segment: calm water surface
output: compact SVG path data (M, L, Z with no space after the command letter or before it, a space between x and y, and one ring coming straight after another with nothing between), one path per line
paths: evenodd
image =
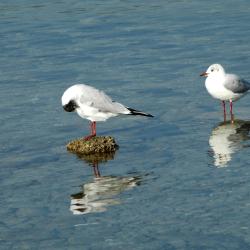
M250 4L248 0L228 1L177 1L88 1L66 0L55 1L5 1L0 2L0 112L1 136L0 153L1 157L0 180L1 195L0 202L0 249L143 249L250 249L249 217L250 213L250 173L249 134L250 124L249 97L245 97L235 104L235 110L237 121L234 125L221 123L222 115L220 104L209 96L204 87L204 80L198 76L211 64L219 61L227 70L237 73L250 81L250 34L249 30L250 16ZM99 135L113 135L121 148L114 154L102 159L93 167L93 160L81 158L67 152L65 146L68 141L86 135L88 131L88 123L74 114L63 112L60 99L63 92L68 86L78 82L87 83L104 90L115 99L129 106L154 114L156 118L133 117L115 118L98 125Z

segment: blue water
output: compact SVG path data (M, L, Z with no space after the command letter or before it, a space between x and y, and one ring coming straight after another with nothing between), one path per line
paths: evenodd
M250 213L249 95L235 103L235 114L237 121L235 125L221 124L222 114L220 103L210 97L204 88L204 80L198 76L211 64L217 62L223 64L227 71L236 73L250 81L250 35L249 31L250 15L250 2L246 0L210 1L191 0L167 1L97 1L62 0L58 1L3 0L0 4L0 122L1 126L0 167L0 249L182 249L250 249L249 217ZM64 112L61 106L61 95L68 86L82 82L103 90L117 100L128 106L154 114L156 118L132 117L114 118L97 125L98 134L114 136L120 148L107 162L100 162L95 168L86 160L67 152L66 145L70 140L86 135L88 131L88 122L71 113Z

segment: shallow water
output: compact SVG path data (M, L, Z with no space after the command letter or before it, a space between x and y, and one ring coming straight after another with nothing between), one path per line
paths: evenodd
M1 170L0 249L7 249L250 249L249 217L250 205L249 130L250 116L248 95L237 102L234 109L237 121L234 125L221 123L222 115L220 104L209 96L204 87L204 80L198 76L212 63L219 62L229 71L234 72L249 80L250 48L249 17L250 5L248 0L232 1L195 1L114 1L45 1L11 1L0 2L0 78ZM87 83L105 91L115 99L127 105L153 114L156 118L132 117L115 118L97 125L99 135L113 135L121 148L106 162L100 162L95 168L85 160L67 152L65 146L69 140L88 134L88 123L75 115L62 111L60 99L63 92L68 86L79 82Z

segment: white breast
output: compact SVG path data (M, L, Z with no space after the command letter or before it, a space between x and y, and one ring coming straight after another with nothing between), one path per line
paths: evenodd
M207 90L211 96L217 99L225 101L229 100L233 100L233 101L238 99L243 95L241 94L237 94L225 88L223 84L223 79L219 80L221 79L216 78L216 80L212 77L208 77L205 82L205 85Z
M89 105L85 104L80 104L78 108L76 110L79 116L85 119L87 119L91 121L106 121L108 118L113 117L119 115L109 112L102 112L98 109Z

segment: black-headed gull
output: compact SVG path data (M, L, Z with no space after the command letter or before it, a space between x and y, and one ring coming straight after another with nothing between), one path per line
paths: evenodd
M154 117L152 115L127 107L120 103L114 101L107 95L103 92L91 86L83 84L77 84L68 88L64 93L62 97L62 105L65 111L70 112L76 111L79 116L90 121L91 134L85 138L86 140L92 137L96 136L96 122L102 121L106 121L108 119L122 114L127 115L139 115L143 116Z
M222 101L223 108L224 114L224 121L226 121L226 112L225 101L230 101L230 108L231 122L233 123L234 119L233 112L233 102L238 100L246 94L250 88L250 84L245 80L234 74L227 74L221 64L213 64L208 67L207 72L203 72L200 76L204 76L208 78L206 78L205 85L207 90L211 96Z

